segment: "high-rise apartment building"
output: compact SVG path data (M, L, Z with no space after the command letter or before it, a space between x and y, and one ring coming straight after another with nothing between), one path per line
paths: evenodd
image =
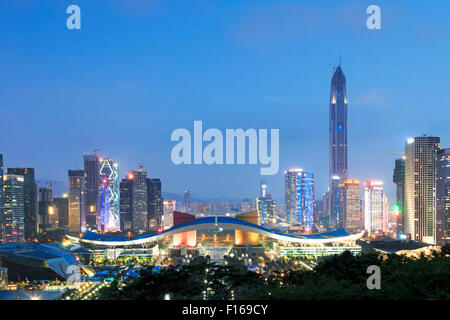
M176 201L174 200L163 200L163 226L164 230L168 229L174 226L173 213L176 209Z
M38 189L37 185L35 181L35 173L34 168L7 168L7 174L20 175L24 177L24 209L25 239L30 239L35 236L37 232L38 214Z
M69 232L83 232L86 230L81 226L85 226L86 217L85 192L85 176L83 170L68 170L69 184L69 192L68 196L69 206L68 229Z
M57 227L60 228L68 228L69 218L69 203L68 194L63 194L63 197L54 197L53 200L53 205L57 219Z
M53 200L53 193L52 186L48 186L44 187L40 187L39 190L39 224L38 222L39 233L44 233L48 229L57 227L57 222L58 220L57 213L54 207Z
M409 234L412 240L433 244L436 243L436 225L437 221L436 212L436 192L437 170L436 166L437 160L437 153L440 148L440 137L422 136L408 139L405 145L405 208L403 216L403 225L404 233Z
M185 192L184 190L184 208L185 212L190 212L192 210L191 205L191 194L190 190L186 190Z
M365 182L365 214L364 216L365 228L370 234L375 233L382 233L384 230L384 197L383 182L381 181L371 180Z
M306 172L301 169L290 168L292 169L285 171L285 194L286 212L287 222L292 225L301 224L299 225L304 225L306 230L312 230L314 222L314 176L311 172Z
M24 177L20 175L6 174L3 177L3 223L2 238L4 243L25 242L25 235L24 196Z
M437 157L437 199L436 203L437 211L437 221L436 232L437 244L441 245L450 242L450 148L438 150Z

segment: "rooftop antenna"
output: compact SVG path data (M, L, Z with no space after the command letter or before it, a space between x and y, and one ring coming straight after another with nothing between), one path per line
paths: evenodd
M342 55L343 54L340 54L339 65L339 67L341 67Z

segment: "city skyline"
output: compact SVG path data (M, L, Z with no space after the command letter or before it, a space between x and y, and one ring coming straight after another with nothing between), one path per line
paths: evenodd
M435 10L445 11L449 4L441 3L424 14L418 4L401 7L387 3L383 4L383 29L391 30L388 36L382 29L375 35L364 28L364 6L329 4L332 19L327 21L321 9L293 4L252 4L255 10L250 12L246 5L220 4L183 18L179 7L168 4L145 9L140 13L129 10L119 11L112 5L94 13L92 4L80 1L85 19L79 34L69 33L64 27L58 28L57 13L60 5L22 7L11 17L3 15L0 23L5 32L3 40L10 50L0 52L3 61L10 61L0 79L6 118L21 120L4 123L9 136L2 144L5 167L35 167L37 180L50 179L67 183L67 170L82 166L82 153L103 147L102 154L116 158L120 165L120 179L146 158L145 169L150 171L149 176L160 177L165 183L165 192L181 194L187 188L198 198L252 198L258 195L259 166L178 167L170 163L170 131L178 127L190 127L193 120L200 119L209 127L226 128L268 127L280 129L280 169L277 175L267 178L274 200L283 201L283 171L295 166L314 173L317 197L328 189L327 130L329 83L332 70L329 63L337 64L340 54L347 79L349 113L348 134L350 176L362 181L374 179L383 181L390 203L395 197L395 186L392 182L394 156L387 153L402 151L405 138L424 134L440 136L443 148L450 139L445 123L448 112L444 82L447 77L445 64L449 49L439 43L447 31L438 23L448 24L447 20L435 17ZM289 8L301 17L310 11L319 19L308 28L302 23L292 25L293 33L280 36L286 25L272 24L275 37L263 32L244 39L232 31L257 32L251 21L256 17L267 17L271 22L275 14L284 16L293 23ZM218 17L216 30L185 28L194 18L201 23L209 23L208 14L216 14L220 10L225 16ZM345 19L338 13L344 8L353 15L352 25L361 20L361 28L350 28L345 23L330 31L329 27ZM120 23L110 25L118 40L112 41L103 27L107 15L120 19ZM174 24L169 28L160 28L164 21L146 17L144 11L152 17L163 12ZM415 32L408 32L402 23L420 15L424 23L412 26ZM51 21L35 30L27 23L28 19L39 25L44 17ZM438 49L431 53L424 50L423 41L431 43ZM17 94L23 83L28 89L27 97ZM165 38L170 33L177 41L153 42ZM235 19L226 20L231 9L238 13ZM108 122L117 129L104 133ZM53 60L48 57L48 47L54 49ZM396 48L395 52L383 52L385 47ZM421 111L424 105L430 105L425 116ZM190 41L183 38L184 32L190 32ZM16 145L27 145L19 154ZM25 42L16 42L16 35L22 36ZM124 51L121 46L125 41L130 50ZM425 39L423 34L429 32L435 36ZM31 44L34 49L31 57L27 49ZM235 183L237 176L242 176L243 183ZM418 79L408 77L413 69ZM51 44L57 38L60 48ZM304 40L320 39L313 43ZM45 31L47 39L39 35ZM218 84L210 86L214 78Z

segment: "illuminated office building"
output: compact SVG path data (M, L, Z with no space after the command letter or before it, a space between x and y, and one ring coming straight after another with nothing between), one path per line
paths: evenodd
M24 211L24 177L20 175L6 174L3 177L3 223L2 238L4 243L24 242L25 238L25 228L24 224L25 220Z
M437 210L437 225L436 229L437 244L441 245L450 242L450 148L438 150L437 157L437 204L436 202Z
M120 230L120 214L119 199L120 195L119 184L119 172L118 163L112 158L99 158L99 176L100 180L98 192L97 219L97 229L101 232L114 232Z
M140 169L138 170L132 170L128 177L133 179L132 188L131 199L132 209L131 220L132 230L139 231L149 231L148 206L147 176L148 171ZM131 173L132 177L129 177Z
M313 174L309 172L305 172L301 169L292 168L285 172L285 197L287 220L289 224L294 225L299 224L305 226L306 230L312 230L314 222L314 178Z
M437 170L436 166L437 160L437 153L440 148L440 137L422 136L408 139L405 145L405 154L406 158L405 165L405 208L403 216L403 223L404 233L409 234L412 240L433 244L436 244L436 192Z
M346 179L340 187L343 188L343 198L344 217L343 222L344 226L347 230L358 231L362 229L361 215L360 200L360 184L359 180L353 179Z
M364 214L365 229L370 233L382 233L384 229L384 225L383 221L384 215L384 199L383 182L381 181L370 180L365 182L365 216Z
M85 186L85 219L82 223L82 230L97 230L97 214L98 196L99 186L100 180L99 173L101 158L94 154L84 153L84 164Z
M342 228L344 225L344 186L343 182L347 178L341 178L336 175L332 177L330 191L329 189L328 195L330 215L329 216L329 229L335 229Z
M85 176L83 170L68 170L69 186L69 192L68 196L69 206L68 229L69 232L75 232L86 231L81 227L86 225L86 218L85 191Z
M163 200L163 226L164 230L166 230L172 227L173 227L174 223L173 216L173 212L176 211L176 201L174 200Z
M329 108L329 188L330 196L328 197L329 203L328 207L330 210L330 223L334 226L342 225L343 221L340 221L340 216L342 213L338 209L342 207L342 203L338 202L341 198L337 189L339 184L339 180L347 179L348 175L348 161L347 138L347 115L348 109L346 87L346 79L339 64L339 66L333 69L333 73L331 85Z
M147 178L147 196L148 206L147 204L148 210L148 225L150 230L156 230L162 226L163 205L162 202L163 201L162 196L162 186L160 178Z
M38 208L38 189L37 185L35 181L35 175L34 168L7 168L7 174L20 175L24 177L24 209L25 239L29 239L35 236L37 232Z
M133 180L133 176L131 172L130 172L125 179L120 182L120 215L121 231L132 231L132 200Z

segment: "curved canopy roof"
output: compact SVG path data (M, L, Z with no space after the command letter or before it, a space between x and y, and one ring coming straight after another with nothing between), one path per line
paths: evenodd
M80 238L66 236L74 241L99 245L112 246L137 245L159 240L165 237L184 232L195 230L201 230L214 229L218 228L240 230L250 232L254 232L264 236L282 241L306 244L322 244L336 242L349 241L359 239L363 234L363 232L356 234L350 234L343 228L328 232L306 235L295 235L277 232L261 226L244 221L235 218L223 216L213 216L198 218L189 222L175 226L160 233L134 237L120 237L101 234L88 231Z

